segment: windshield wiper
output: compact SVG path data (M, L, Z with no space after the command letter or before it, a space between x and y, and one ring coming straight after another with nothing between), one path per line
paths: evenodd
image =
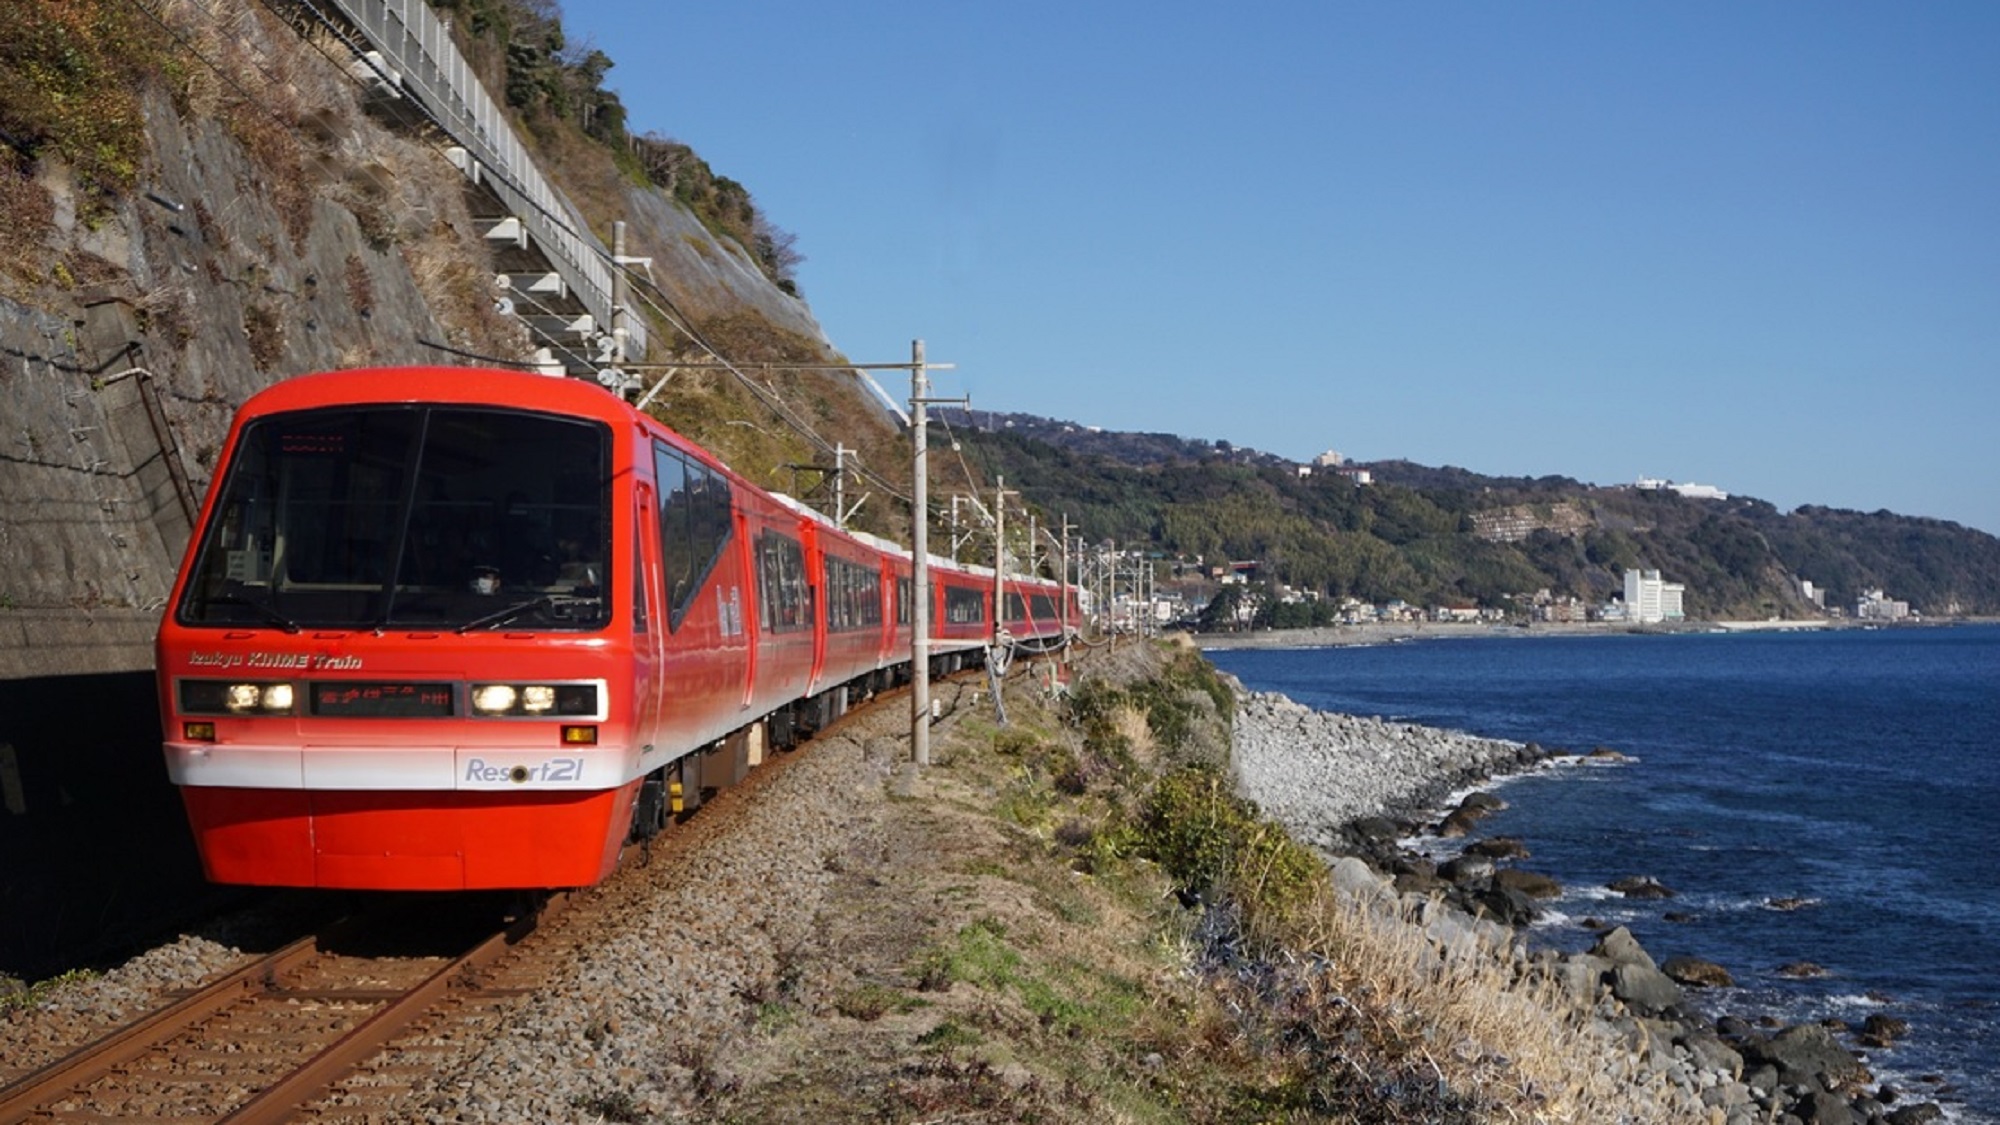
M506 607L490 614L477 618L458 627L457 632L463 634L478 628L495 626L509 622L533 610L540 608L553 609L555 603L552 596L544 594Z
M234 592L225 592L208 597L208 602L242 605L252 608L269 623L282 628L285 632L295 634L301 632L301 626L268 603Z

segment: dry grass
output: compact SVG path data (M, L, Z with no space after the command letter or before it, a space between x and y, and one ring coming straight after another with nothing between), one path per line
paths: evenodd
M54 202L46 189L27 173L25 160L16 159L12 153L0 149L0 286L0 290L17 296L48 280L49 239L54 223Z
M1300 998L1277 1008L1298 1041L1324 1044L1356 1030L1379 1056L1414 1074L1431 1073L1439 1090L1458 1091L1478 1112L1470 1119L1575 1123L1680 1121L1668 1108L1668 1090L1644 1086L1624 1045L1609 1043L1610 1031L1551 979L1528 970L1510 947L1483 943L1445 948L1427 932L1424 914L1436 907L1373 904L1322 888L1308 908L1292 916L1281 934L1265 935L1278 941L1277 974Z

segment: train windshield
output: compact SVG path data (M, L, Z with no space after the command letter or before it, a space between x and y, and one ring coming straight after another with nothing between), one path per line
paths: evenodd
M518 411L461 406L411 405L314 410L259 419L245 428L215 511L203 531L196 566L176 615L183 624L299 628L518 629L601 629L610 619L610 432L603 424Z

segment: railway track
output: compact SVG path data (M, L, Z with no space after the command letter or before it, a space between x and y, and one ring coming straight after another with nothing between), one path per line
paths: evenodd
M438 921L385 920L378 915L344 922L266 954L0 1090L0 1125L22 1122L133 1122L210 1120L245 1123L289 1121L297 1109L413 1025L452 991L480 994L482 973L536 926L551 906L473 939L438 928ZM441 941L460 947L452 954L410 953L409 947ZM369 948L382 933L398 930L400 953ZM412 938L410 926L430 927L421 938Z

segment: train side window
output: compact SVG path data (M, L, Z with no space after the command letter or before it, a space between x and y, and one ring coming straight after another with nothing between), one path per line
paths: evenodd
M1030 600L1030 607L1035 618L1044 621L1053 621L1057 616L1054 599L1046 594L1033 594Z
M985 598L982 590L954 587L946 587L946 620L953 624L979 624L985 621Z
M661 568L668 607L678 605L689 577L688 512L686 465L679 455L665 446L655 445L655 471L659 502L658 520L661 549Z
M1010 592L1005 595L1005 620L1009 622L1016 622L1025 620L1025 608L1023 600L1020 594Z
M913 579L899 578L896 583L896 620L898 625L910 625L912 620Z
M810 625L810 592L806 582L803 550L797 540L772 532L764 532L757 541L759 597L764 631L777 633L794 631Z
M687 459L665 444L655 444L655 470L660 499L660 533L670 629L677 629L717 559L721 556L733 528L733 507L728 479L698 462Z
M827 573L827 624L830 631L846 631L879 626L882 618L880 574L870 568L833 556L827 556L825 561Z

